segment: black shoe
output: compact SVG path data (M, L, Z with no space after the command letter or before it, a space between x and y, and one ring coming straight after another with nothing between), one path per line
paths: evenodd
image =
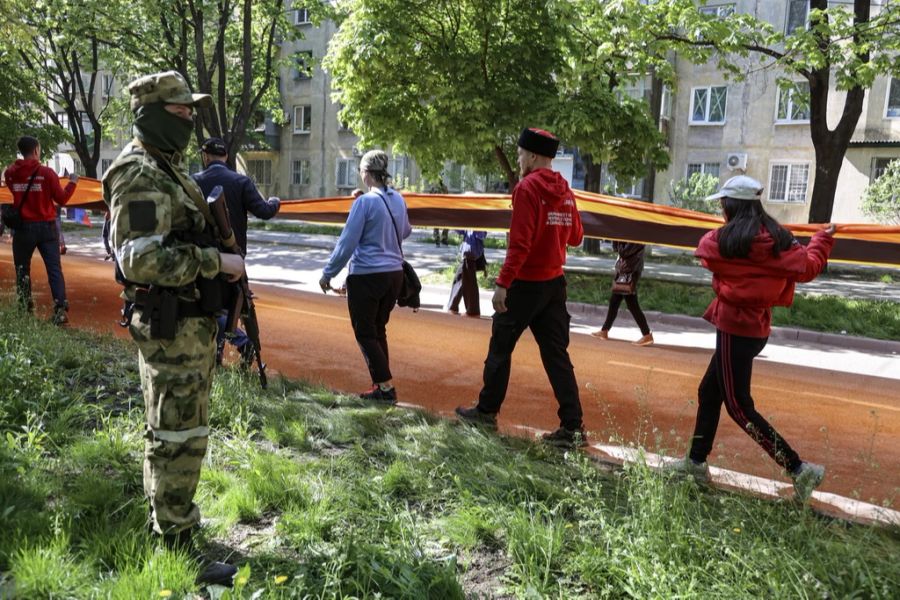
M542 440L547 443L564 448L573 448L582 447L587 445L587 435L583 428L571 430L560 426L557 430L542 435Z
M55 305L54 310L53 316L51 318L51 322L55 325L63 325L69 322L67 314L68 308L68 304L66 303L64 304L59 304Z
M496 413L490 413L482 411L477 405L470 407L456 407L455 412L461 422L471 425L480 426L496 431L497 429L497 418Z
M396 389L392 387L391 389L386 391L381 389L379 385L374 385L371 390L359 394L360 398L374 402L393 405L397 403L397 396Z
M220 585L226 587L233 587L234 578L238 571L238 567L222 562L214 561L207 564L201 571L195 581L199 585Z

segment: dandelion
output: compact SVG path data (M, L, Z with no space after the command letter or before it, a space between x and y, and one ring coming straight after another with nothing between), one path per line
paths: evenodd
M741 533L741 528L737 527L733 528L734 533Z
M280 576L276 576L274 580L277 585L281 585L282 584L288 580L288 576L282 575L278 575Z
M236 581L238 585L242 586L246 584L248 581L248 577L246 576L240 576L242 577L238 577Z
M173 594L172 590L166 589L164 589L159 592L159 597L166 598L171 597Z

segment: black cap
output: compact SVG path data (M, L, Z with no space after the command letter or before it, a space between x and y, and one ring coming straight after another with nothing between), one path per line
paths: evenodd
M227 155L226 145L222 139L217 137L210 137L201 144L201 150L206 153L211 155L222 156Z
M556 156L560 141L553 134L544 130L533 128L524 128L520 136L518 142L518 146L526 150L539 155L552 158Z

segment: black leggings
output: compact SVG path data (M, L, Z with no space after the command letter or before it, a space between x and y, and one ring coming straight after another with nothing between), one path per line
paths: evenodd
M610 299L607 316L601 330L607 331L610 329L617 316L620 305L624 298L627 307L641 331L643 335L648 335L650 331L646 318L640 306L636 290L634 294L626 295L613 293Z

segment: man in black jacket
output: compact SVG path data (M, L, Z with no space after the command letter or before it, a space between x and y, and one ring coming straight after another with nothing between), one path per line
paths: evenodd
M226 145L221 138L211 137L201 144L201 154L204 170L192 176L205 195L209 195L213 188L218 185L223 187L226 205L229 211L233 232L238 245L246 257L247 250L247 232L248 212L261 219L268 220L275 216L280 208L280 200L276 197L265 199L261 196L254 183L249 177L229 169L226 163L228 156ZM248 366L252 356L246 334L238 328L229 342L237 348L241 354L243 365ZM217 364L221 365L224 353L225 333L225 317L219 317L219 333L217 339Z

